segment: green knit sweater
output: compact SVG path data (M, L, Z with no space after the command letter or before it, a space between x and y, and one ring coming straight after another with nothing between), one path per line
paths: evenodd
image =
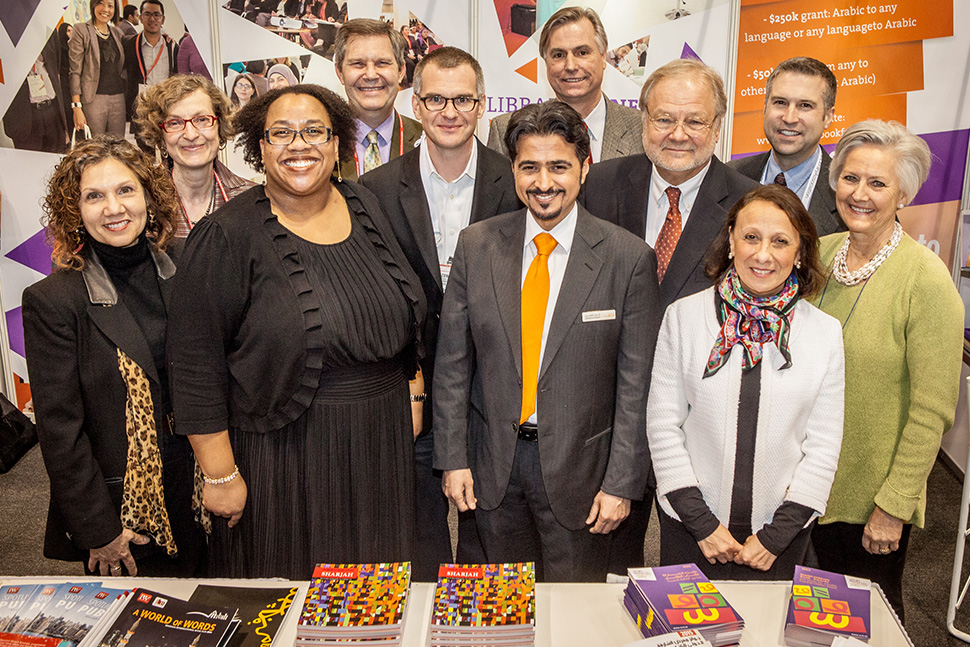
M864 285L846 287L830 277L823 292L814 301L819 308L842 322L845 354L845 395L844 434L838 468L822 523L841 522L865 525L875 505L905 522L923 527L927 479L938 452L942 435L952 425L959 392L962 351L964 306L945 265L937 256L904 233L900 244ZM840 233L821 238L820 254L823 265L829 267L848 234Z

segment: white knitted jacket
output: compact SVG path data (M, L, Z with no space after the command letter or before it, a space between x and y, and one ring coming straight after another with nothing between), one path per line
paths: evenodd
M667 514L679 520L665 495L685 487L698 486L708 506L723 525L728 526L733 486L742 357L741 348L733 348L726 362L714 376L702 378L718 329L713 287L677 301L667 308L658 339L647 410L647 429L660 503ZM789 339L792 367L777 371L785 362L774 343L764 347L753 481L751 532L757 532L772 519L774 512L784 501L793 501L823 513L838 462L843 428L844 364L841 326L837 320L801 299L795 307Z

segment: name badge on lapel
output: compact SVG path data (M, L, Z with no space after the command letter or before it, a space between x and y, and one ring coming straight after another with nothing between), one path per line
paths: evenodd
M609 310L589 311L582 313L582 319L583 323L589 322L613 320L616 320L616 312L614 308Z

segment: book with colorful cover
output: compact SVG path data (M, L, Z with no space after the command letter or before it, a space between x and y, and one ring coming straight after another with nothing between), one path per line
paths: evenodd
M123 608L112 624L106 628L98 644L102 647L152 647L162 645L166 647L224 647L224 643L231 637L231 632L236 625L233 621L234 610L190 603L180 599L145 589L135 589L127 599Z
M228 647L270 647L275 639L286 615L299 591L300 586L292 586L268 588L264 587L256 588L199 584L188 601L206 606L236 609L235 619L239 621L239 626L228 643Z
M852 637L868 643L871 627L870 618L871 584L868 580L796 565L785 628L786 641L791 645L830 645L839 636Z
M648 637L680 630L697 629L715 646L737 643L744 625L743 620L724 597L694 563L662 567L629 569L630 580L626 592L639 612L638 626L644 636Z
M101 582L67 583L59 585L49 585L42 588L35 597L39 609L25 631L29 634L66 640L72 645L78 644L95 626L105 614L112 603L123 591L119 589L103 587Z
M36 584L10 584L0 587L0 632L8 634L20 634L33 617L30 610L30 603L35 594L44 588L44 585Z
M516 632L534 637L535 613L535 563L517 563L470 565L445 564L440 567L432 608L431 629L433 642L436 634L446 633L493 632Z
M405 617L411 574L411 562L372 564L320 564L315 567L300 619L297 632L299 638L351 636L356 637L379 637L401 633Z

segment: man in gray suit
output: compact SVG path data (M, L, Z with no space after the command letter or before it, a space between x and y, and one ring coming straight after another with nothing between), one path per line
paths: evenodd
M661 267L660 292L663 309L678 298L703 290L712 284L704 273L704 256L736 201L759 184L722 164L714 154L727 104L722 81L717 72L696 59L677 59L661 67L647 78L639 96L643 122L643 144L646 153L612 160L593 165L581 199L584 205L597 209L595 214L632 232L657 250L658 263ZM627 568L643 566L644 544L654 487L649 487L632 509L630 516L613 535L609 572L624 574ZM648 461L641 469L651 469Z
M538 575L546 581L604 581L611 531L627 516L631 499L642 495L646 481L645 399L660 316L655 254L642 240L588 213L575 202L588 169L589 137L579 113L560 101L525 106L511 117L505 143L512 156L516 190L526 208L470 225L460 235L442 311L435 375L435 467L444 471L443 489L459 510L474 509L486 556L489 562L536 561Z
M607 35L601 20L594 10L581 7L566 7L554 13L544 25L540 36L539 52L545 63L548 81L558 99L575 109L582 117L588 129L591 142L591 162L596 162L643 152L641 137L641 119L638 111L610 101L601 90L604 71L606 67ZM491 120L487 147L505 154L503 142L511 113L506 113Z
M813 58L795 57L781 62L767 78L764 108L764 133L771 146L771 151L731 161L728 165L746 176L765 184L778 183L785 185L799 196L815 223L820 236L846 230L836 208L834 191L829 184L830 156L818 145L823 133L830 125L835 115L834 107L838 84L835 76L825 64Z
M520 208L508 159L482 145L473 134L484 109L484 77L481 67L471 55L455 47L442 47L426 55L415 67L412 107L426 135L421 145L363 175L359 182L376 194L413 269L420 279L429 306L422 340L427 351L421 365L427 399L423 407L423 427L415 442L417 535L412 578L417 581L435 581L439 564L453 561L448 525L448 503L441 490L441 475L432 471L433 436L431 408L433 401L434 365L441 305L460 231L469 224ZM476 532L473 512L459 514L457 562L476 563L486 561Z

